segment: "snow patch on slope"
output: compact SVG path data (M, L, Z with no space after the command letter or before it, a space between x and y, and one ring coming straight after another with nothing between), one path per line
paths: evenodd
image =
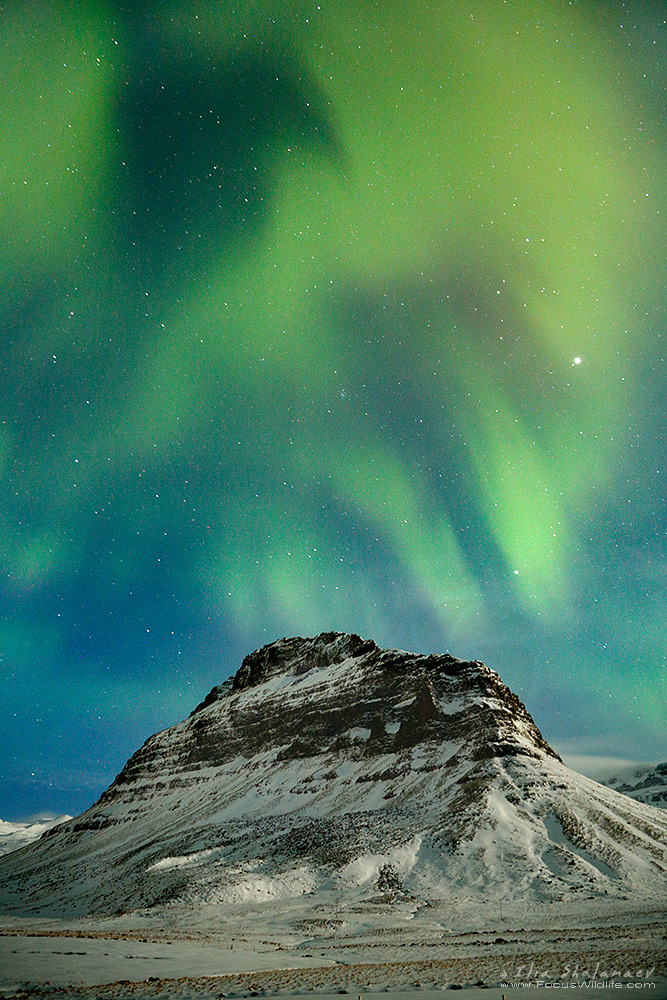
M286 871L280 872L271 871L263 859L256 859L241 866L233 867L225 867L221 866L213 871L213 878L207 883L200 883L178 900L189 905L253 904L295 899L314 892L320 883L316 873L309 866L305 865Z
M409 842L384 854L365 854L358 857L343 868L339 873L340 882L360 886L376 881L382 868L389 865L402 880L409 875L415 866L422 842L421 835L415 835Z

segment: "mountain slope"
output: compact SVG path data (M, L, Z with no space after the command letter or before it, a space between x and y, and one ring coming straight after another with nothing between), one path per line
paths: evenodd
M326 633L313 639L283 639L247 656L235 677L212 691L187 720L150 738L96 803L78 818L56 828L39 842L0 860L0 901L7 912L54 914L110 913L173 902L226 904L329 893L351 900L371 893L406 893L428 899L456 897L460 893L514 897L519 892L534 900L561 899L573 893L664 899L667 882L667 815L571 772L548 745L519 699L481 662L379 649L373 642L343 633Z

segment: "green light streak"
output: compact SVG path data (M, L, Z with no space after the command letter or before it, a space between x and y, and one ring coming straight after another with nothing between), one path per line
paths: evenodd
M549 474L549 464L532 432L522 425L514 410L498 395L478 380L476 395L465 412L461 414L461 424L466 427L465 442L475 476L476 487L482 497L489 527L505 558L508 574L525 609L549 617L560 618L568 603L570 580L569 563L575 550L575 542L557 475ZM486 415L490 409L494 413L491 421Z
M17 5L3 14L0 30L0 63L3 74L3 113L0 125L0 191L0 222L5 236L2 252L4 285L30 275L59 272L68 254L76 254L90 237L96 239L94 206L101 193L101 183L106 169L104 159L110 149L108 128L112 81L109 61L110 29L85 17L62 18L46 5Z
M435 505L427 499L426 490L415 474L410 475L403 462L388 448L378 443L373 448L358 443L347 451L331 457L331 473L334 484L341 490L347 505L354 509L379 533L409 573L417 590L442 624L444 631L449 633L482 614L483 606L480 591L469 571L449 519L433 510Z

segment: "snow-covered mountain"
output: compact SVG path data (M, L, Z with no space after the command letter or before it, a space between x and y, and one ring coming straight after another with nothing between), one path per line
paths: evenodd
M370 895L409 894L423 899L478 898L553 900L605 896L664 901L667 889L667 814L622 795L568 769L543 738L521 701L482 662L380 649L373 642L345 633L326 633L311 639L283 639L247 656L234 678L214 689L186 720L150 738L96 803L81 816L52 830L36 843L0 859L0 901L5 912L73 915L115 912L170 903L231 904L327 893L348 901Z
M68 815L55 816L42 816L29 822L12 822L0 820L0 856L15 850L38 839L45 831L60 823L70 820L72 817Z
M603 784L635 799L667 810L667 762L654 764L633 764L616 769L613 773L606 774L599 779Z

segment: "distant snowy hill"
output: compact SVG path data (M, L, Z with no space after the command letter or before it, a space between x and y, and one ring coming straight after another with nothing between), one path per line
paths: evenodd
M565 756L564 760L572 769L637 800L663 809L667 808L667 762L653 763L628 760L617 758L573 754Z
M667 808L667 761L656 764L634 764L618 769L613 773L601 776L599 780L604 784L638 801L644 802L665 809Z
M53 915L101 914L164 905L237 904L299 897L344 899L348 904L371 897L435 900L479 899L542 901L633 898L638 906L667 896L667 814L569 770L543 738L522 702L482 662L382 649L354 634L326 633L312 639L283 639L247 656L234 678L213 690L186 720L150 738L96 803L78 818L54 828L37 842L0 859L0 903L5 912Z
M42 817L30 822L9 822L0 820L0 856L15 850L39 838L47 830L58 824L73 819L68 815L63 815L56 817Z

